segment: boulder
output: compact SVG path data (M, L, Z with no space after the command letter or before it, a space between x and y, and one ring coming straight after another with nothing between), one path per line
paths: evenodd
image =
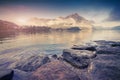
M90 58L94 58L96 55L96 54L90 51L84 50L78 50L68 49L64 49L63 52L62 56L65 61L69 63L75 67L80 68L80 69L87 68L89 66L90 62Z
M10 69L1 69L0 72L0 80L12 80L14 73L14 71Z
M46 62L50 62L50 61L49 57L45 56L34 55L34 56L29 57L29 58L24 60L24 59L13 64L12 63L12 67L14 64L14 68L17 69L28 72L30 71L34 71L42 65L48 63Z
M71 68L67 66L61 61L56 60L56 61L51 62L44 65L39 68L34 72L33 73L33 79L29 79L32 80L34 79L35 80L80 80L80 79L76 73L70 69Z

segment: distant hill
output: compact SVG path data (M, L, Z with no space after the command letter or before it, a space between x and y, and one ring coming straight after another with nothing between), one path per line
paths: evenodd
M113 30L120 30L120 26L116 26L111 29Z
M47 26L53 28L63 28L61 29L66 28L75 27L76 26L80 28L81 29L92 29L92 25L93 26L91 21L88 20L76 13L69 15L65 17L60 17L53 19L38 18L32 18L27 21L30 23L32 24L30 25L43 26Z
M96 30L120 30L120 26L107 27L99 26L94 26L93 29Z
M14 23L7 21L0 20L0 32L5 31L14 31L18 29L20 27Z

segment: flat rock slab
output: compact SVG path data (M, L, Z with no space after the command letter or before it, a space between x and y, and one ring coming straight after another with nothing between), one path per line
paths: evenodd
M14 73L14 71L9 69L1 69L0 72L0 80L12 80Z
M106 41L95 41L98 45L96 48L96 53L99 54L109 54L107 55L111 54L115 54L119 55L120 53L120 42Z
M37 69L33 74L34 76L33 75L34 80L80 80L80 79L74 71L73 71L61 61L56 60L56 61L51 62L44 65ZM31 80L33 80L32 78Z
M50 61L49 57L45 56L34 55L34 56L29 57L29 58L24 60L24 59L15 63L14 62L11 66L13 67L13 65L15 69L17 69L28 72L34 71L42 65L48 63L46 62L50 62Z
M116 54L120 55L120 47L109 47L101 46L103 47L98 47L96 53L99 54L109 54L107 55L112 54Z
M96 46L84 45L75 45L71 47L73 48L71 49L80 50L85 50L92 51L96 51Z
M118 47L119 46L120 48L120 42L110 41L101 40L97 41L93 41L99 45L104 45L105 46L109 45L113 47Z

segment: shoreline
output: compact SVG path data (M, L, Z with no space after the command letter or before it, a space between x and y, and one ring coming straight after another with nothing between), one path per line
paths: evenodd
M101 40L99 41L95 41L91 43L84 45L75 45L73 46L69 49L64 49L62 53L58 55L56 54L48 56L43 54L44 55L36 55L38 54L33 55L29 55L29 57L26 57L26 55L22 56L20 61L5 63L10 65L5 65L8 66L4 71L7 72L7 69L10 69L12 73L12 75L14 71L14 75L10 76L14 79L11 80L118 80L120 79L119 74L120 76L120 55L120 42L108 41ZM5 68L5 66L2 66L0 69L1 69ZM4 76L0 76L0 79L5 76L4 74ZM11 74L10 72L6 74ZM0 74L2 74L1 72Z

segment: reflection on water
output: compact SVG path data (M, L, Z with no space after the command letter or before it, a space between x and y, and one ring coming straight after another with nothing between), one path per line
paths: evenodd
M96 31L86 30L88 31L72 32L57 32L41 33L28 34L20 33L18 34L14 33L10 33L12 34L8 33L0 34L0 54L4 53L8 53L16 51L20 52L18 50L24 51L26 50L31 51L31 50L36 52L37 53L43 52L46 53L51 53L49 54L56 53L61 53L59 52L63 50L62 49L71 47L72 45L76 44L80 44L91 41L96 40L111 40L120 41L120 37L119 35L120 31L108 30L102 30Z
M5 41L6 40L11 38L12 39L18 34L14 32L0 32L0 41L1 43Z
M96 30L98 31L93 31L92 36L92 40L109 40L116 41L120 41L120 35L119 37L120 31L120 30Z

